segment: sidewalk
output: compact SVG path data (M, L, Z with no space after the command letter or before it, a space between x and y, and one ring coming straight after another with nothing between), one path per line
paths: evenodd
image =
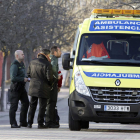
M69 96L69 88L67 87L62 87L59 93L58 94L58 101L57 99L58 102L63 99Z

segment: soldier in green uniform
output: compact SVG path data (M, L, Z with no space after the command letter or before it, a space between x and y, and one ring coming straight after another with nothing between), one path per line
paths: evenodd
M21 126L26 127L27 127L27 113L29 105L29 102L26 90L25 89L25 85L28 80L25 75L25 67L23 62L24 58L24 54L22 50L19 50L15 51L15 59L13 63L11 64L10 71L11 84L10 89L11 90L10 97L10 108L9 113L11 128L18 128ZM16 117L16 113L18 106L19 99L21 102L20 120L20 126L17 124Z
M55 46L51 47L51 56L50 54L52 69L53 71L54 81L50 96L50 98L47 105L46 117L45 122L46 122L46 126L50 128L57 128L60 126L54 122L56 122L55 113L55 109L57 101L58 87L58 79L60 79L60 77L58 77L58 69L59 71L58 64L58 58L62 57L61 56L61 52L60 48L56 47L58 46Z

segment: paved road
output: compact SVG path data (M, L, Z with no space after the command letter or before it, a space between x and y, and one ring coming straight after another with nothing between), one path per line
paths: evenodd
M140 140L140 125L131 124L125 125L117 123L116 124L110 123L90 123L90 129L86 130L76 131L70 131L68 127L68 113L67 98L65 98L58 101L58 109L60 117L61 118L60 123L61 127L58 129L37 129L37 112L35 116L35 121L32 129L25 128L13 129L10 128L8 114L4 114L6 115L2 117L1 115L0 120L0 140L5 140L9 139L12 140L16 140L20 139L21 140L25 139L36 140L73 140L71 139L78 140ZM19 111L17 117L18 120L19 116Z

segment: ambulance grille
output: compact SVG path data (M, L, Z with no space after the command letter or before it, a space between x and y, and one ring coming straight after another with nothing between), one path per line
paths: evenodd
M105 102L120 103L139 103L140 101L140 88L120 88L104 87L89 87L93 98L96 102Z

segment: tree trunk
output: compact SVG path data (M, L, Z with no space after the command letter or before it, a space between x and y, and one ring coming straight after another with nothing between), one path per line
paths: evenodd
M31 60L32 60L32 56L33 52L32 47L32 43L28 45L30 45L28 52L26 51L27 62L26 63L27 67L26 65L26 71L27 73L27 69L29 65ZM26 84L26 88L25 86L27 93L29 89L29 82L27 82Z
M28 57L27 46L25 46L24 51L24 57L25 55L24 59L25 69L25 74L27 72L28 64Z
M10 51L10 53L11 63L14 61L15 57L14 53L14 49L12 48Z
M28 57L28 65L32 59L33 49L32 41L29 48Z
M6 52L3 60L2 71L2 79L1 92L1 111L4 111L4 101L5 87L5 72L6 60L8 55Z

